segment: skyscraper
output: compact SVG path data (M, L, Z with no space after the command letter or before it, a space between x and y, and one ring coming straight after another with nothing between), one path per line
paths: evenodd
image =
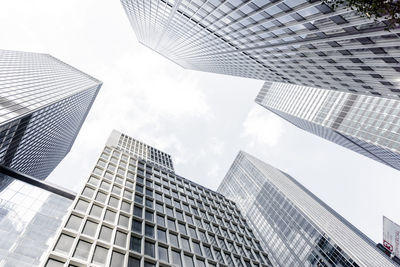
M385 21L376 22L362 17L354 11L341 6L334 11L322 1L292 0L273 1L269 0L251 0L247 1L231 0L150 0L146 1L136 0L120 0L139 41L140 42L185 68L277 82L282 82L306 86L393 98L400 96L399 37L400 27L395 28L390 31L385 30L387 25Z
M395 266L393 262L377 248L373 242L347 221L300 184L293 178L287 174L267 164L244 152L240 152L219 187L217 191L236 203L258 238L262 241L262 245L274 266L323 266L327 267L340 266Z
M120 267L124 266L137 267L179 266L183 267L227 266L232 267L271 266L268 257L261 248L260 242L256 239L251 229L234 203L223 196L178 175L173 171L171 158L169 155L114 130L102 152L98 161L84 187L73 203L73 208L69 213L59 232L58 237L44 266L86 266L91 265ZM148 151L152 151L158 157L149 157Z
M282 83L266 82L257 97L256 102L267 109L302 129L317 135L396 169L400 171L400 104L399 100L334 91Z
M45 179L69 151L102 84L100 81L74 68L47 54L42 54L0 50L0 164L10 167L18 171L39 179ZM2 177L0 181L0 189L5 187L9 182L8 178Z

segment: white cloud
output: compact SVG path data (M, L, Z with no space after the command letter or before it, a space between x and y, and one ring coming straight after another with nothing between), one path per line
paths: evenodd
M249 112L242 126L243 126L241 137L249 138L249 146L252 147L258 145L264 145L273 146L277 145L279 139L284 132L283 125L279 118L274 114L270 112L263 108L256 105Z

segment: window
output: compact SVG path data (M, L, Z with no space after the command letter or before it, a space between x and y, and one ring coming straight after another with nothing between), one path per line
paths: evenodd
M126 247L127 236L128 235L120 231L117 231L116 234L114 244L122 247Z
M66 228L71 229L77 231L79 230L81 223L83 219L75 215L71 215L66 225Z
M203 248L205 252L205 255L209 258L214 259L211 251L210 247L203 244Z
M89 205L89 202L85 201L81 199L79 199L75 207L75 210L81 211L81 212L85 213Z
M189 227L189 233L192 238L198 239L197 234L195 228L191 227Z
M163 205L161 203L157 202L156 203L156 210L163 213L165 211L163 209Z
M105 217L104 215L104 220L109 222L114 223L116 215L116 213L110 210L106 210Z
M118 208L119 201L120 200L114 197L110 197L108 205L109 205L115 208Z
M153 212L146 210L145 213L145 218L148 222L149 221L153 222L154 218L154 216Z
M128 267L136 267L140 266L140 259L137 259L133 257L129 257L128 262Z
M149 199L146 198L145 202L145 206L151 208L153 208L153 200Z
M88 220L85 225L83 230L83 234L87 234L86 235L94 237L97 229L98 224L94 222Z
M139 204L143 204L143 197L141 195L135 194L135 196L134 201Z
M154 258L155 256L155 247L154 243L148 242L150 241L145 241L145 246L144 248L145 252L144 250L145 255L149 256Z
M181 258L180 253L174 250L172 250L172 263L177 265L181 267L182 267L182 262Z
M183 213L179 211L176 210L176 218L179 220L183 221L184 220L183 217Z
M90 211L89 215L97 218L100 218L103 208L97 205L93 205Z
M197 261L197 266L200 267L206 267L204 260L199 259L195 260Z
M101 228L99 236L99 239L107 242L110 242L111 239L112 229L108 227L103 225Z
M168 207L166 207L166 214L169 216L174 217L174 216L172 208Z
M154 238L154 226L146 224L145 225L145 236L149 237Z
M146 261L144 263L144 267L156 267L156 264Z
M138 217L142 218L142 208L137 206L134 206L133 215L137 216Z
M140 234L142 233L142 222L134 219L132 222L132 231Z
M163 226L165 226L165 221L164 216L157 214L157 218L156 216L157 220L157 224Z
M135 237L136 236L131 236L130 245L130 250L132 250L136 252L141 253L141 238Z
M118 252L114 251L113 250L112 254L110 266L113 267L119 267L124 265L124 255Z
M130 213L131 204L127 202L123 201L122 200L121 209L121 210L126 212L129 213Z
M176 246L174 247L179 247L178 238L176 234L170 233L169 234L169 238L171 245Z
M64 263L53 259L49 259L46 264L45 267L63 267L64 265Z
M166 243L167 243L166 231L161 229L157 229L157 238L158 240L163 242Z
M83 260L86 261L88 257L91 245L90 243L82 240L79 240L79 241L73 255L73 257L75 257Z
M176 230L175 221L169 218L167 220L168 224L168 228L175 230Z
M61 234L61 235L56 245L54 250L59 252L63 252L63 253L67 254L70 252L72 245L74 241L74 238L70 236L65 234Z
M118 224L120 226L126 228L128 228L129 223L129 219L128 217L121 214L119 217Z
M101 202L101 203L105 203L107 196L107 195L101 192L98 192L96 196L96 199L94 200Z
M187 233L185 225L186 224L178 223L179 231L181 233L187 235Z
M181 237L181 244L183 249L190 252L191 251L190 249L189 240L186 238Z
M193 257L188 255L184 255L184 257L185 267L194 267Z
M168 251L168 249L167 248L162 246L158 246L158 254L159 260L166 261L164 262L169 262Z
M94 263L105 264L107 259L108 249L105 248L100 246L96 246L92 261Z
M85 187L82 193L82 195L88 197L88 198L92 198L93 195L95 190L89 187Z
M193 247L193 251L197 254L202 256L201 248L199 243L197 242L192 242Z

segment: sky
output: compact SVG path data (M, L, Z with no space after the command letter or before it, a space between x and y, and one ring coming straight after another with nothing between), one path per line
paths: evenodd
M74 191L79 191L95 164L112 129L116 129L172 155L176 173L212 189L216 190L239 151L243 150L288 173L376 242L382 242L382 215L386 216L396 222L400 222L399 192L400 184L400 172L335 144L299 129L256 104L254 100L263 83L262 81L186 70L138 43L119 1L71 0L13 0L0 3L0 49L48 53L95 77L104 83L71 151L46 180Z

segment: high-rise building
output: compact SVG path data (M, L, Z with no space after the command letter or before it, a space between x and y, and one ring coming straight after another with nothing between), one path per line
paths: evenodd
M376 244L289 175L244 152L240 152L219 187L217 191L229 199L235 202L258 238L262 241L262 245L274 266L322 266L326 267L341 266L395 266L393 261L377 248Z
M266 0L250 0L246 1L234 0L120 0L123 6L139 42L161 54L185 68L197 70L307 86L349 92L393 98L400 96L399 38L400 28L396 27L390 31L385 30L388 24L384 21L376 22L362 17L355 11L342 6L334 10L320 0L284 0L280 1Z
M61 228L44 266L107 266L154 267L169 266L194 267L207 267L271 266L267 255L262 251L260 243L236 206L234 202L227 200L224 196L197 184L176 174L172 169L172 162L169 155L114 130L107 142L92 173L74 202ZM159 157L149 158L149 150Z
M0 191L0 266L9 267L13 266L20 267L28 267L39 266L47 255L48 250L57 234L64 217L73 201L72 196L75 194L60 188L56 190L65 194L60 194L54 193L54 187L44 184L44 186L36 186L8 177L9 182L7 187Z
M267 109L302 129L317 135L396 169L400 170L400 104L399 100L334 91L282 83L265 82L263 87L257 97L256 102Z
M83 123L102 84L100 81L70 66L47 54L43 54L0 50L0 164L39 179L45 179L50 173L66 155L69 151ZM11 181L4 176L0 181L0 190Z

